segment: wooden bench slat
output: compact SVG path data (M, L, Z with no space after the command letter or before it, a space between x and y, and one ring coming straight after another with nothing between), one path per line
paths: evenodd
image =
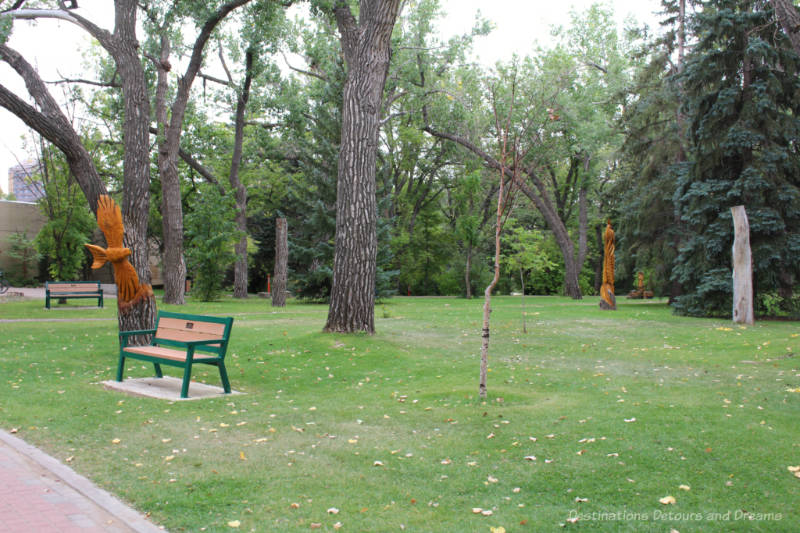
M185 361L187 358L187 352L184 350L178 350L156 346L137 346L133 347L127 347L125 350L126 353L132 353L177 361ZM213 359L216 357L205 354L195 352L193 359L195 362L207 359Z
M161 317L158 324L160 330L162 327L167 329L207 334L213 337L219 338L224 334L225 328L225 323L206 322L199 320L195 320Z

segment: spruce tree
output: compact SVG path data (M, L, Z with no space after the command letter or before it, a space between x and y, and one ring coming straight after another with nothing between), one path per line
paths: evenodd
M677 313L699 316L726 316L730 314L732 297L731 250L733 235L730 206L745 205L750 223L755 293L777 291L788 301L800 270L800 158L797 141L800 130L800 85L798 57L775 21L772 10L766 1L711 0L690 20L697 42L687 59L685 71L680 77L686 97L685 112L689 120L689 163L677 173L676 207L687 232L672 275L683 285L685 292L674 304Z

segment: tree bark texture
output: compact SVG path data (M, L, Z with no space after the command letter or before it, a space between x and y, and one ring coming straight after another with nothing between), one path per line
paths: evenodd
M734 227L734 241L732 251L733 273L733 307L732 314L734 323L747 324L754 324L753 295L752 260L749 236L749 223L744 206L736 206L731 208Z
M500 251L501 253L500 240L503 223L503 213L505 209L505 201L506 197L504 188L505 178L504 173L505 167L501 165L501 173L499 179L500 186L498 192L497 207L495 227L495 238L494 275L492 280L485 290L484 295L481 351L479 385L479 396L486 399L487 393L488 363L490 332L491 294L499 279L500 273Z
M400 0L361 0L358 21L354 18L347 1L336 0L334 10L347 69L343 93L341 141L338 164L336 234L333 279L328 317L324 330L330 332L374 332L374 312L377 248L376 158L377 154L381 102L390 60L391 35L400 7Z
M241 236L235 246L236 260L234 268L234 298L247 298L248 278L247 229L247 190L239 178L239 172L242 156L246 108L249 99L253 73L254 54L252 49L248 48L245 55L245 79L240 93L237 99L234 145L229 178L230 184L234 192L236 204L236 223Z
M545 184L532 169L523 169L532 187L517 175L513 175L511 169L505 168L505 174L508 179L514 179L514 183L531 201L544 218L552 232L562 254L565 264L565 271L564 282L566 295L576 299L581 299L582 295L578 280L579 269L575 255L575 247L570 237L564 222L559 216ZM467 139L450 133L438 131L427 125L423 130L436 137L448 139L464 147L480 157L488 167L497 170L503 168L498 160Z
M272 280L271 295L273 307L285 307L286 303L286 297L288 266L288 231L287 220L279 217L276 221L276 237L275 260L274 274Z
M796 53L800 54L800 15L792 0L770 0L775 12L775 15L777 19L789 38Z

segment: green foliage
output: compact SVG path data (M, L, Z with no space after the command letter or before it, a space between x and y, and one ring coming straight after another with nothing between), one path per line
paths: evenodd
M508 251L501 256L501 264L504 268L506 274L512 276L518 275L521 270L528 277L554 270L557 266L555 261L547 254L545 234L539 230L532 230L513 224L513 221L509 220L503 237L504 247Z
M692 27L699 40L688 58L685 73L681 78L687 95L686 110L691 119L689 136L691 161L677 172L676 202L686 232L673 275L687 290L674 304L677 312L693 315L726 315L730 313L732 292L730 251L734 239L730 206L745 205L749 221L755 291L790 291L800 273L800 159L796 140L800 134L800 61L783 33L774 30L771 9L762 3L743 4L727 0L714 0L694 17Z
M38 266L41 256L36 247L35 241L27 236L27 232L14 232L8 238L9 247L6 253L10 257L15 260L16 264L7 274L12 285L19 286L27 286L33 283L38 273Z
M186 255L188 269L193 279L193 292L203 301L212 301L220 296L226 269L234 262L236 257L233 251L233 245L240 237L233 220L235 206L230 195L222 196L216 187L202 185L199 189L198 197L194 203L194 209L185 216Z
M87 200L71 173L63 155L43 144L43 153L40 160L44 162L40 172L31 178L41 180L45 194L38 202L39 208L48 220L35 238L36 249L47 262L47 271L50 279L61 281L81 280L89 255L84 245L91 242L92 234L96 226L95 217L89 209Z

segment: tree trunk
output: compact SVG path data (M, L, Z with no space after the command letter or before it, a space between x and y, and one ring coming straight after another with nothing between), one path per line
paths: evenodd
M505 168L501 165L500 184L497 202L497 210L495 228L495 241L494 274L493 279L484 291L484 296L481 351L479 385L479 396L486 399L487 393L488 365L488 356L490 333L491 295L499 279L500 273L500 239L503 222L503 214L505 207L504 172ZM502 154L505 156L505 146Z
M578 249L577 268L579 274L582 269L588 252L588 193L585 184L581 186L579 193L579 230Z
M376 162L381 101L390 59L391 34L399 11L400 0L361 0L357 23L346 0L336 0L334 9L347 68L347 74L343 90L341 145L338 164L336 234L333 279L328 317L324 330L330 332L374 332L374 312L377 248Z
M792 0L769 0L775 11L775 15L791 42L792 46L796 53L800 54L800 15Z
M286 297L288 262L288 231L287 220L284 218L276 218L276 238L275 259L274 276L272 280L271 295L273 307L285 307L286 303Z
M158 154L157 161L162 193L161 213L162 217L163 251L162 259L163 265L164 303L181 305L185 303L185 290L186 268L183 256L183 224L182 201L180 193L180 180L177 167L177 154L179 147L182 118L175 128L175 121L169 121L168 116L166 98L168 90L168 73L171 68L169 61L171 46L166 30L162 29L160 56L157 71L157 84L155 105L158 134Z
M731 208L734 226L734 241L732 250L733 268L733 322L752 325L754 323L753 296L752 259L749 238L749 224L744 205Z
M522 320L523 328L523 333L527 333L526 323L525 300L525 284L524 271L520 266L521 293Z
M176 94L170 110L169 124L165 127L163 142L159 146L159 172L161 177L164 250L163 260L164 264L164 302L174 304L184 304L186 269L183 251L183 218L179 176L177 167L183 123L192 85L202 64L204 48L217 25L233 10L252 0L231 0L212 13L205 22L195 41L186 71L178 80ZM170 63L162 61L158 66L159 71L168 71Z
M149 135L150 104L144 72L139 56L140 47L136 35L137 0L115 0L115 26L113 34L71 11L30 9L8 14L20 18L54 18L64 20L80 27L96 38L114 60L120 76L124 103L123 136L124 147L122 212L125 229L124 243L131 251L130 261L136 270L141 283L150 284L149 257L146 239L150 204ZM96 213L98 199L105 189L87 152L82 146L78 137L36 74L34 78L19 72L42 113L24 103L0 86L0 96L18 109L10 109L34 129L64 152L71 170L82 188L92 210ZM153 328L157 308L152 296L142 300L127 313L118 315L120 330L139 330Z
M472 299L471 280L471 275L472 253L472 246L468 245L466 254L465 277L466 299Z
M254 55L252 48L248 48L245 57L245 78L242 89L237 99L234 146L229 179L235 197L237 210L236 217L237 227L241 234L240 240L235 245L236 260L234 268L234 298L247 298L248 276L247 231L247 190L239 178L239 171L242 155L246 108L249 98L252 80Z

